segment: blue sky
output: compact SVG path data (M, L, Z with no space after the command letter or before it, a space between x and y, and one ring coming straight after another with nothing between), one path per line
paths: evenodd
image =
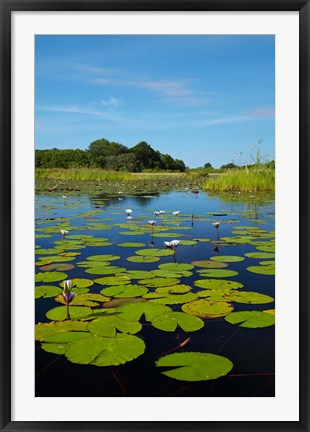
M140 35L60 36L35 36L35 148L86 149L93 140L104 138L131 147L141 141L146 141L155 149L182 160L190 167L202 166L208 161L215 167L234 161L238 163L250 162L258 143L261 154L269 159L274 159L274 138L275 126L274 113L275 93L274 71L275 67L274 36L216 36L202 35L150 36Z

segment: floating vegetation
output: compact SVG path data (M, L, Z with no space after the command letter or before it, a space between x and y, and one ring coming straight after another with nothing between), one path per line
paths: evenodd
M126 385L135 379L128 379L128 371L141 374L141 386L160 381L163 388L167 379L192 382L223 379L233 368L232 358L238 370L247 361L245 369L251 371L251 361L241 357L244 351L239 349L241 342L253 347L264 339L256 338L256 333L268 331L275 323L273 288L275 265L274 221L268 216L267 207L255 197L255 210L252 198L248 204L238 205L239 196L231 204L212 207L217 198L191 192L200 190L198 185L186 186L169 209L167 197L162 194L163 204L158 205L158 195L152 191L158 187L140 179L138 186L126 188L124 181L113 182L113 194L103 193L101 181L92 183L97 194L82 195L72 190L59 194L41 195L37 196L35 298L39 319L46 322L35 324L36 339L51 365L46 371L53 370L53 356L64 356L70 377L70 362L76 364L74 371L83 370L84 365L107 367L101 380L108 383L107 388L117 387L124 394ZM225 344L226 358L217 354ZM148 388L145 395L156 394L156 390ZM66 182L57 186L58 191L67 186ZM119 372L108 366L120 366ZM187 207L181 206L183 201L188 200ZM124 236L131 236L130 241L124 241ZM62 240L61 230L67 231ZM115 386L107 382L113 378ZM246 328L241 332L235 326ZM230 345L226 343L237 335ZM148 374L156 375L150 381ZM256 363L253 371L260 370ZM252 284L253 279L262 283ZM272 333L264 333L267 339ZM268 352L269 359L274 354Z

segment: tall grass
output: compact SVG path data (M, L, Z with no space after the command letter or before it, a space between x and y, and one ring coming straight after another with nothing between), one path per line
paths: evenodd
M128 181L167 178L169 182L173 177L178 178L188 178L185 173L170 172L149 173L151 172L132 173L117 171L111 171L95 168L79 168L75 169L73 168L69 169L57 168L37 168L35 174L37 179L64 180L87 181Z
M207 191L216 191L239 192L275 191L275 172L274 168L263 165L247 167L237 169L233 169L226 172L217 177L208 178L204 186Z

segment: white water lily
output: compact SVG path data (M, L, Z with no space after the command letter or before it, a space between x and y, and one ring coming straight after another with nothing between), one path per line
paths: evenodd
M180 244L179 240L172 240L171 242L172 246L176 247Z
M154 211L154 215L156 216L160 215L160 212L158 211Z
M62 235L65 235L69 233L69 231L62 229L60 231Z
M214 222L213 225L215 228L219 228L220 224L220 222Z
M127 209L126 208L125 213L127 213L127 216L131 216L129 215L134 211L131 209Z
M159 213L161 214L165 214L165 211L164 210L160 210Z
M156 221L155 220L151 220L150 219L149 224L152 225L156 224Z
M67 198L67 196L63 195L63 199L66 200Z
M176 216L179 215L180 211L174 211L173 214L174 215Z
M165 247L167 248L171 248L172 247L172 243L167 241L165 242L164 243Z

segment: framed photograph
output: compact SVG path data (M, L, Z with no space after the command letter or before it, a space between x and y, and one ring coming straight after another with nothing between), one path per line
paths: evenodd
M309 158L309 1L210 1L177 3L100 1L96 2L20 1L1 0L1 204L1 431L14 430L209 430L230 431L309 430L308 286L309 238L308 186Z

